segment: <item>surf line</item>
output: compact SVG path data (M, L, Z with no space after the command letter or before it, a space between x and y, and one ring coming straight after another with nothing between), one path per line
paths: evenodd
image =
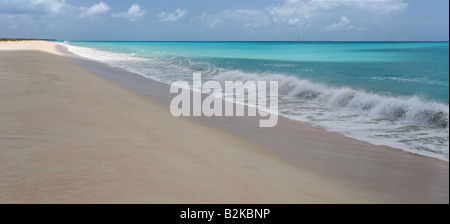
M188 82L182 81L173 82L170 88L170 94L179 94L173 98L170 104L170 110L172 115L176 117L185 116L203 116L210 117L215 116L219 117L224 116L245 116L245 106L247 106L247 116L256 117L257 113L261 118L259 122L259 127L275 127L278 122L278 81L260 81L256 82L252 81L248 81L244 83L241 81L225 81L225 87L223 88L220 82L212 80L202 83L201 73L193 73L193 87L191 88ZM202 93L209 94L202 102ZM191 91L192 93L192 111L191 108ZM267 89L269 89L269 95L267 95ZM225 102L225 108L223 108L223 102Z

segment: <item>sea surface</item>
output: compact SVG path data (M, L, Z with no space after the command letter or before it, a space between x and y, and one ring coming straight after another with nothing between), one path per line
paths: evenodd
M60 43L74 53L87 58L97 60L110 66L125 69L143 76L170 84L179 80L192 82L192 72L201 72L203 81L211 80L224 81L279 80L279 111L280 115L350 137L379 145L385 145L422 155L449 161L449 42L443 42L90 42L66 41Z

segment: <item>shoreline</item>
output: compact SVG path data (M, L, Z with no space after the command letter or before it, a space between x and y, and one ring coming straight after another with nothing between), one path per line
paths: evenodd
M386 95L351 87L340 87L332 88L326 84L318 82L311 82L307 79L295 78L278 73L274 74L262 79L273 78L279 81L280 88L279 115L309 126L317 127L340 135L379 146L386 146L419 155L436 158L448 163L448 128L444 128L448 122L448 103L426 100L414 94L410 96ZM60 44L76 54L86 56L88 60L93 60L123 70L129 71L150 79L170 85L172 81L177 79L168 74L181 72L179 80L191 82L189 71L183 71L184 64L178 69L172 68L172 62L164 60L157 60L154 65L151 59L131 54L131 59L129 54L92 48L85 48L81 45L64 42ZM223 81L226 76L230 80L252 80L257 79L250 73L232 69L218 73L218 79ZM315 95L316 91L318 95L316 100L308 100L307 94ZM154 67L161 67L161 69L148 73ZM296 104L297 100L302 102L306 96L305 104ZM124 46L133 47L133 45L125 44ZM166 69L165 65L171 67Z
M348 137L306 124L280 115L278 127L272 128L257 128L258 117L190 117L186 119L193 119L206 125L221 129L238 137L259 145L269 152L279 156L284 160L297 166L303 167L335 178L336 182L343 179L353 184L376 191L387 188L399 195L405 194L408 190L393 187L399 185L409 185L393 179L391 185L387 187L382 183L378 183L377 179L372 177L366 178L366 172L371 173L373 168L386 174L390 173L390 169L379 165L389 161L399 160L400 164L390 164L393 168L392 172L403 173L410 175L408 170L416 165L427 167L420 172L433 173L433 163L448 171L448 162L438 159L417 154L388 146L378 145ZM168 108L170 101L175 95L169 93L169 85L123 69L111 67L105 64L76 56L80 66L95 72L103 77L116 81L124 87L143 94ZM301 151L297 151L296 144L301 144L296 135L300 136L305 135L310 139L316 139L308 143L314 146L316 142L321 142L323 138L331 139L339 144L350 145L349 149L338 148L339 154L347 156L344 163L340 155L332 155L329 150L324 156L319 152L314 155L314 147L304 156ZM357 169L366 171L356 174L355 180L354 168L350 166L354 157L366 160L369 164L362 163ZM315 160L309 161L312 156L316 156L323 161L328 161L330 165L314 164ZM283 145L283 149L279 150L280 139L289 143ZM333 167L335 158L342 164ZM409 194L417 194L420 190L416 189ZM332 149L335 143L326 146ZM282 135L290 131L289 136ZM370 160L375 160L374 164L370 164ZM398 197L394 194L387 197ZM361 185L361 178L365 180ZM424 182L418 185L425 186ZM444 177L442 184L446 183ZM342 165L347 167L343 170ZM203 97L208 96L203 93ZM276 141L272 141L275 137Z
M365 189L370 189L383 198L387 200L395 198L412 202L416 199L407 199L411 197L420 197L420 191L427 187L427 180L418 180L412 172L418 172L431 174L437 172L444 177L440 183L443 189L447 188L448 178L445 174L448 170L448 162L416 154L387 146L378 146L370 143L347 137L280 116L278 125L273 128L258 128L258 117L245 117L189 117L185 118L200 122L205 125L214 127L258 145L275 156L279 156L285 161L294 165L331 177L335 181L344 181ZM79 65L98 74L103 77L117 82L124 87L140 93L168 108L166 113L170 113L168 106L175 95L169 93L170 85L131 72L87 59L76 59ZM386 184L373 175L380 175L389 179L390 172L405 175L407 182L403 179L390 179ZM307 150L296 147L303 144L308 146ZM323 139L327 139L326 144L321 144ZM362 158L363 162L353 160ZM384 195L388 189L390 194ZM394 164L394 160L399 162Z
M129 72L118 70L96 62L66 57L56 60L60 63L64 60L71 69L77 69L77 74L87 70L86 80L95 79L89 75L98 76L94 83L102 83L100 87L114 89L118 97L128 93L127 101L136 101L135 106L142 104L149 107L157 107L160 115L166 118L160 123L169 122L180 123L182 127L186 128L187 123L203 130L202 135L211 132L215 140L207 139L204 144L209 145L211 150L225 156L219 158L207 150L202 152L210 155L204 161L211 160L224 165L227 160L233 171L221 171L229 174L229 178L244 181L241 177L252 177L251 181L246 182L246 192L255 195L256 191L265 199L256 202L277 203L421 203L448 203L448 163L439 160L408 153L387 147L376 146L315 128L309 127L305 124L300 125L287 118L280 119L279 127L270 130L255 129L253 120L247 117L211 119L171 118L170 112L164 105L170 97L165 91L169 88L157 82ZM241 199L235 197L227 200L234 202L254 202L252 197ZM153 130L147 137L155 138L152 134L160 131L151 127L154 118L146 128ZM185 202L180 197L173 197L165 201L178 203ZM289 193L274 196L270 194L285 188ZM235 148L222 140L223 137L238 145L246 145ZM167 136L176 131L176 126L168 130L161 124ZM195 160L206 157L198 153L186 159ZM210 176L215 182L224 184L223 179ZM137 112L135 108L123 109L124 115L128 112ZM214 163L204 162L207 168L215 167ZM267 177L278 182L270 184L265 181ZM226 199L224 192L215 192L214 196L220 195ZM232 196L241 195L241 190L236 190ZM261 181L271 186L261 188ZM177 162L188 163L182 158L178 158ZM98 127L86 125L90 131ZM201 190L208 192L213 190L208 187ZM235 156L240 154L246 154L243 158ZM248 190L250 186L255 186L257 189ZM227 183L226 188L236 186ZM209 179L203 178L202 182L207 183ZM5 191L1 189L0 196L3 196ZM229 146L216 145L220 142ZM177 181L161 178L168 182ZM118 174L109 170L110 175ZM240 166L250 162L244 168ZM219 202L225 202L220 200L209 200ZM180 177L174 174L173 179ZM196 201L191 197L189 202ZM149 113L142 109L143 114ZM93 112L99 108L92 108ZM190 189L191 193L197 191ZM157 165L154 169L159 170Z

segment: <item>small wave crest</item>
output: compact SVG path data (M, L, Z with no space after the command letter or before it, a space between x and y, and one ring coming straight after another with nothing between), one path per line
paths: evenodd
M412 83L425 84L430 85L434 85L449 86L449 83L443 82L442 81L430 80L430 79L426 77L421 78L397 77L378 77L374 76L369 78L373 80L378 80L382 81L387 80L391 80L401 82Z
M151 78L163 82L169 83L175 80L179 77L185 77L191 73L190 69L181 66L169 64L161 61L156 58L145 58L133 53L120 53L100 50L92 48L77 46L65 42L60 44L68 48L68 50L80 56L106 64L110 66L126 70L143 76L147 78Z
M190 58L181 56L171 56L169 60L170 63L173 64L191 69L194 71L204 73L202 74L211 75L217 74L219 73L219 69L213 65L209 63L205 62L195 61Z

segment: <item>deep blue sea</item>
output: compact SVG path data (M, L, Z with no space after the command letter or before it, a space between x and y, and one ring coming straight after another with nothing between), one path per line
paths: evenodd
M62 44L75 54L170 84L178 80L192 81L192 72L202 72L204 81L211 80L225 81L270 80L279 80L279 111L280 115L347 136L379 145L386 145L407 151L448 161L449 155L449 42L83 42L67 41Z

